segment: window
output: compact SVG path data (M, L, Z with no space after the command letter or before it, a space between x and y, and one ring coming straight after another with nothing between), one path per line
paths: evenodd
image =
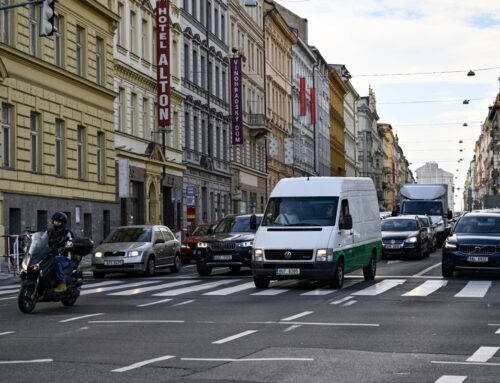
M217 158L221 158L221 145L220 128L218 125L216 128L216 154L215 154Z
M201 86L204 90L206 87L206 76L205 57L203 56L201 56L201 63L200 65L201 69L200 74L201 72Z
M38 38L39 34L38 25L38 18L39 10L38 12L39 7L35 4L31 4L29 10L29 30L30 52L31 56L37 56L38 50Z
M56 30L54 33L54 64L60 67L64 66L63 65L63 57L62 52L64 51L63 40L63 18L58 15L54 17L54 23Z
M226 34L225 16L226 15L222 14L221 14L221 39L225 44Z
M85 177L85 127L81 126L78 126L77 131L77 174L79 179L83 180Z
M84 76L84 59L85 61L84 52L84 36L85 30L81 27L77 26L76 29L76 71L78 75L83 76Z
M38 160L39 142L39 114L35 113L36 112L31 112L30 117L30 141L31 163L31 171L37 172L39 168Z
M199 123L198 118L199 117L195 116L193 118L193 135L194 145L193 149L198 152L199 150Z
M209 32L212 32L212 21L211 19L212 15L212 6L210 0L207 4L207 28Z
M208 149L207 140L207 132L206 121L203 119L202 118L201 125L201 134L202 138L201 142L202 148L202 153L205 154L207 153L207 147Z
M56 119L55 124L55 172L56 176L63 176L63 153L65 152L63 147L64 139L64 121L60 120L61 119Z
M222 146L223 152L223 159L226 160L227 160L227 152L228 146L227 135L227 131L225 130L223 130L223 135L222 140L223 148Z
M220 70L218 66L216 66L215 71L215 94L219 99L220 97Z
M196 19L198 14L197 10L198 10L197 4L197 0L192 0L191 12L192 16ZM201 0L202 2L204 1L202 0Z
M117 44L123 46L124 38L124 23L123 19L124 11L124 7L122 3L118 3L117 9L117 13L119 17L120 17L119 22L117 37Z
M37 210L37 226L36 230L39 231L43 231L47 230L48 214L49 213L45 210Z
M124 131L124 128L125 120L123 116L125 109L125 103L126 97L124 88L120 87L119 89L118 98L118 125L117 130L120 131Z
M5 11L0 12L0 42L7 44L11 43L10 42L10 11L8 10L3 10ZM0 0L0 6L8 5L9 4L9 0Z
M199 75L198 68L198 64L197 51L193 49L192 55L193 63L193 82L196 84L198 84L198 79Z
M135 48L136 50L135 43L135 30L136 16L135 12L130 11L130 15L129 42L129 50L133 53L135 53Z
M208 130L207 149L207 154L211 157L214 155L213 150L213 126L214 125L210 124L208 126Z
M142 21L141 34L141 56L144 60L148 58L147 49L147 38L148 24L147 20L143 19Z
M150 133L152 134L157 132L158 124L158 106L157 102L154 102L153 107L153 124L152 129L154 130Z
M12 120L12 106L2 103L1 127L0 138L0 167L7 168L11 167L11 150Z
M190 116L188 112L185 112L184 127L185 138L185 142L184 144L185 148L190 149Z
M184 76L186 80L188 80L190 79L189 72L190 68L189 67L189 47L186 43L184 46Z
M96 80L97 84L102 85L104 84L104 42L102 38L96 37Z
M224 102L227 102L227 82L226 73L224 70L222 73L222 98Z
M143 134L143 138L148 138L148 116L149 112L148 105L148 100L147 98L143 98L142 107L142 124Z
M101 132L97 134L96 160L97 172L97 182L103 183L104 179L104 161L105 141L105 137L104 133Z
M206 25L205 14L205 1L200 1L200 20L203 25Z
M137 133L137 95L133 93L131 95L131 106L130 110L131 128L131 134L133 135Z
M156 64L157 59L157 55L156 38L156 28L153 28L152 33L152 62L155 66L157 63Z
M219 21L218 16L219 18L219 12L217 8L215 9L214 10L214 34L217 36L219 36Z

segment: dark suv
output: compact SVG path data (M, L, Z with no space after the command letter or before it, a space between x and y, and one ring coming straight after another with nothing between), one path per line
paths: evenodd
M384 219L381 223L382 237L382 255L384 259L390 256L411 256L421 258L425 256L429 256L432 246L427 231L422 222L417 216L398 216Z
M196 251L197 261L197 271L202 276L209 276L213 267L229 267L231 271L238 272L243 267L251 267L251 262L253 245L256 229L251 228L251 215L228 215L217 223L207 236L203 237L198 243ZM255 215L257 225L259 225L262 219L262 214Z
M445 277L452 277L455 270L496 271L500 271L500 213L484 213L468 213L462 216L453 227L451 232L444 244L442 252L442 275Z

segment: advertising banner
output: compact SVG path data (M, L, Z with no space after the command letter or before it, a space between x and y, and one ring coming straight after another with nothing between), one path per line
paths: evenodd
M169 0L157 0L156 5L157 45L157 92L158 114L158 127L164 129L171 130L171 105L170 101L171 95L170 70L170 29Z
M303 76L300 79L300 91L299 95L300 101L300 116L306 116L307 112L306 97L306 80Z
M310 93L310 108L311 112L310 123L312 124L316 124L316 90L315 88L311 88Z
M241 57L232 57L230 61L231 89L231 104L232 126L232 145L243 145L243 122L242 99L242 86Z

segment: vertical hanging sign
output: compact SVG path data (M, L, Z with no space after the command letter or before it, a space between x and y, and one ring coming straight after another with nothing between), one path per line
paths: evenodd
M232 125L232 141L233 145L242 145L243 143L242 96L242 84L241 61L241 57L232 57L230 61L231 89L231 103Z
M300 116L306 116L307 112L306 99L306 80L303 76L300 79L300 95L299 93L300 101Z
M156 4L157 46L157 91L158 113L158 127L169 130L171 127L171 105L170 101L171 95L170 72L170 29L169 0L158 0Z
M310 93L310 108L311 112L310 121L311 124L316 124L316 90L315 88L311 88Z

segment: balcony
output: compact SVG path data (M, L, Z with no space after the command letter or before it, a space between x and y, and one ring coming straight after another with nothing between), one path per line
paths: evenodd
M267 126L267 120L265 114L247 114L245 121L247 123L251 136L257 139L265 136L271 130Z

